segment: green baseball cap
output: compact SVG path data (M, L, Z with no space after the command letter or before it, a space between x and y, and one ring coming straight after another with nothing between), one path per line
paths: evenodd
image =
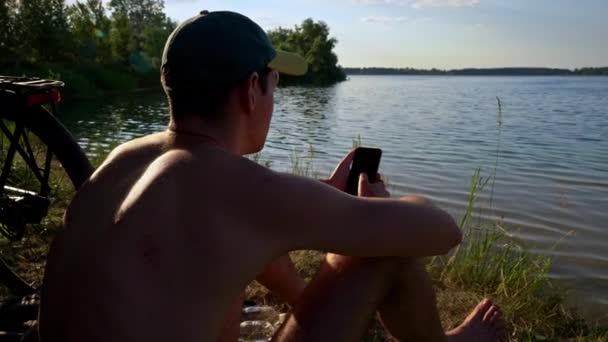
M273 47L269 38L262 28L246 16L234 12L224 11L201 11L200 14L185 21L176 28L169 37L165 46L162 58L162 68L166 69L171 79L178 79L189 84L203 82L213 82L221 84L231 84L244 79L252 72L268 67L283 73L296 76L303 75L307 72L307 62L297 54L278 50Z

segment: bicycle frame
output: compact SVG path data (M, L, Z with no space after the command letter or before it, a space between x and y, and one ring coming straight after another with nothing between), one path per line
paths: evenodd
M53 175L60 174L67 177L76 191L94 171L92 165L78 144L57 118L56 103L62 99L59 89L63 87L63 82L34 78L12 77L0 76L0 132L2 136L0 150L0 193L0 233L14 241L22 239L27 223L40 223L51 206L55 187L49 183L54 181ZM13 297L36 296L38 289L21 278L0 255L0 283L8 288ZM0 304L0 326L6 317L11 317L14 313L12 306ZM17 179L22 168L27 174L27 179ZM38 304L22 304L16 303L17 307L34 307ZM30 321L35 319L35 310L28 316ZM19 162L17 169L12 166Z
M24 132L24 127L23 122L17 121L15 131L10 133L10 129L0 120L0 129L8 139L10 143L2 171L0 174L0 196L3 189L7 189L6 182L16 153L18 153L30 168L42 186L39 194L48 194L49 190L48 182L50 173L50 166L52 157L52 153L47 149L44 165L44 169L40 169L37 164L28 136ZM20 139L22 139L25 146L25 151L19 144Z
M28 120L28 114L39 106L50 105L52 116L56 116L56 102L61 100L60 92L56 89L63 86L63 82L7 77L0 77L0 98L7 108L4 110L0 109L0 118L15 122L13 131L4 121L0 119L0 130L9 142L8 148L0 174L0 222L2 226L1 233L13 241L21 239L26 223L39 223L46 215L50 201L48 197L50 190L49 181L51 169L52 155L50 148L46 148L43 165L39 167L26 130L26 124ZM20 156L40 184L40 189L38 193L6 185L13 165L16 155ZM22 296L33 293L37 290L20 278L0 257L0 278L5 285L9 287L14 294Z
M60 93L56 88L64 84L60 82L40 80L25 80L0 78L0 91L5 92L4 97L10 97L13 105L8 107L8 111L0 111L0 116L15 123L13 131L4 121L0 120L0 130L7 139L9 144L0 174L0 199L3 205L0 211L0 223L4 223L13 229L0 229L1 233L13 241L22 238L25 223L39 223L46 215L50 201L49 197L50 189L49 181L53 154L49 148L46 149L42 166L40 167L34 153L30 139L25 129L28 118L28 113L40 106L49 104L52 116L57 116L56 104L61 98ZM16 155L21 157L40 185L40 190L36 193L23 189L7 186L8 177L12 170Z

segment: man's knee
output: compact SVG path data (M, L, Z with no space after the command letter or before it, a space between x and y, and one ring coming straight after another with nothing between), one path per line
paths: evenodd
M416 195L411 195L413 196L405 196L400 198L401 200L406 201L420 205L427 206L433 206L434 204L428 199L424 197Z
M400 275L419 266L421 262L419 258L407 257L354 257L328 253L326 256L326 264L332 271L340 273L347 272L355 272L363 274L377 275L382 277L386 277L390 280L398 280Z
M399 258L387 257L358 257L348 256L330 253L327 253L326 258L326 263L332 268L337 270L341 270L353 268L358 267L377 267L383 269L397 264Z
M360 262L359 258L331 253L327 253L325 259L326 263L332 268L337 269L349 268L355 265Z

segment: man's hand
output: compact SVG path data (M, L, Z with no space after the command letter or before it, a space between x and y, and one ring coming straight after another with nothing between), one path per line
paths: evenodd
M329 179L321 179L322 182L344 192L346 187L351 165L355 154L356 148L350 151L337 165ZM377 181L373 184L369 182L367 175L362 174L359 175L358 196L361 197L390 197L390 193L386 189L384 182L381 180L381 176L379 173L376 177Z
M332 173L329 179L322 179L321 181L341 191L345 191L351 164L355 153L356 149L352 149L338 164Z
M370 183L368 177L364 172L359 175L358 190L358 197L382 197L386 198L390 197L390 193L386 189L384 182L381 180L381 176L378 174L376 177L377 181L374 183Z

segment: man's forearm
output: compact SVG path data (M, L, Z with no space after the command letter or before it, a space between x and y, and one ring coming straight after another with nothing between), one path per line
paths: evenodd
M282 299L286 301L293 307L302 292L306 286L306 283L295 268L288 254L286 254L272 261L261 274L257 277L257 281L273 292L279 295Z

